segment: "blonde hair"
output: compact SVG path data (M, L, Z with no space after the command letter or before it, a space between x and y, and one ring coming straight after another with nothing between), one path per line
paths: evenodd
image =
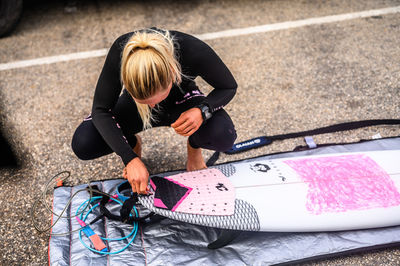
M179 63L175 56L175 52L173 39L168 31L164 31L160 32L155 30L149 29L150 30L136 32L130 38L123 49L121 65L121 80L124 86L133 98L143 100L153 96L157 93L167 88L171 82L179 85L181 82L181 68ZM135 101L141 118L143 122L143 129L150 128L153 120L150 107L145 104L141 104Z

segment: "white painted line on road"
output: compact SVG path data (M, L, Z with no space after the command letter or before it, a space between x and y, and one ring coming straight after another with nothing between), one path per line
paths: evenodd
M400 12L400 6L388 8L372 10L345 14L313 18L301 20L265 25L235 29L217 32L197 35L195 36L203 40L208 40L220 38L229 37L259 33L263 33L272 31L283 30L300 27L312 25L329 23L361 18L377 16L394 13Z
M8 63L0 64L0 70L6 70L20 68L28 67L38 65L50 64L59 62L90 58L99 57L103 56L107 54L108 49L101 49L95 50L85 52L81 52L68 54L53 56L27 60L16 61Z
M305 26L329 23L338 22L347 20L391 14L400 12L400 6L387 8L371 10L359 12L313 18L308 19L284 22L236 29L222 31L211 33L199 34L195 36L203 40L207 40L230 37L275 31L301 27ZM49 64L74 60L84 59L105 56L107 53L108 49L99 49L90 51L53 56L34 59L17 61L0 64L0 71L27 67L39 65Z

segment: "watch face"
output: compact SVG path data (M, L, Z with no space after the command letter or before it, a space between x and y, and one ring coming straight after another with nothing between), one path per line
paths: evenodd
M210 114L209 110L207 110L205 111L206 119L212 118L211 117L211 112Z
M204 121L205 120L206 120L210 118L211 118L212 115L210 111L208 106L204 105L198 107L200 108Z
M211 118L211 114L208 107L205 107L203 110L204 113L206 118L207 119Z

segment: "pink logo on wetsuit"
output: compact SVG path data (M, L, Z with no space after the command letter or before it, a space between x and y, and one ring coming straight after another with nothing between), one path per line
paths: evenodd
M183 98L184 99L180 101L176 101L176 104L181 104L189 100L190 99L195 97L204 96L204 95L201 91L197 90L192 90L192 91L185 94Z

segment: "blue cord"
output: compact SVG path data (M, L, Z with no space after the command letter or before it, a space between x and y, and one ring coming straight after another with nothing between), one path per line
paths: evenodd
M136 237L138 230L138 222L134 222L133 225L133 229L129 235L121 238L107 238L99 237L103 240L110 241L118 241L127 239L132 236L132 237L125 247L119 250L114 252L102 251L97 250L92 248L85 243L82 238L82 231L83 230L79 231L79 238L81 243L88 249L96 253L104 255L110 255L117 254L122 252L129 247L129 245L133 242ZM101 196L97 196L87 200L80 205L77 210L76 212L77 216L83 206L86 206L88 201L90 200L90 203L102 198ZM80 215L80 219L85 222L85 221L90 213L98 206L99 206L99 203L96 203L86 214L84 218L83 215L83 211ZM110 197L110 199L120 204L120 206L124 204L120 201L114 198ZM138 213L136 207L134 207L134 212L135 210L136 217L138 217ZM132 216L132 214L129 215Z

